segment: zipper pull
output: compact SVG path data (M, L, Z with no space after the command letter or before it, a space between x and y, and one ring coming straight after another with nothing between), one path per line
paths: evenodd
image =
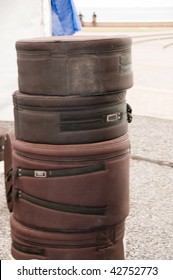
M22 191L20 190L15 190L15 191L14 195L15 199L20 199L22 196Z

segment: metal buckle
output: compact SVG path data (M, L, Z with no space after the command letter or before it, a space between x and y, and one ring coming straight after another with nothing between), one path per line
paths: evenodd
M34 177L43 178L47 177L47 172L45 171L39 170L35 170L34 173Z
M112 122L117 120L120 119L120 114L116 113L114 114L107 115L107 122Z

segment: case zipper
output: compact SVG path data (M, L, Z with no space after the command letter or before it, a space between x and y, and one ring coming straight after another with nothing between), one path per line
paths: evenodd
M58 211L73 213L87 215L99 215L103 216L106 214L107 210L107 206L94 207L86 206L80 206L67 204L59 203L54 202L38 198L24 192L18 189L16 189L15 192L15 198L18 200L22 199L27 201L33 204L46 208Z
M96 165L83 166L70 168L60 169L51 169L53 170L47 169L42 170L19 168L16 170L16 174L18 177L25 176L39 178L48 178L57 177L70 176L74 176L86 174L95 172L104 171L105 171L105 165L104 163L100 163Z
M45 57L45 56L52 57L63 57L76 55L77 56L82 54L83 55L94 54L92 55L97 54L111 53L124 52L131 52L131 47L126 48L118 47L108 50L100 50L81 52L80 51L76 52L70 52L62 54L63 53L59 54L59 52L53 51L48 51L50 50L44 51L35 51L37 50L29 51L27 50L23 51L17 50L17 55L28 56L35 56L40 57L38 56Z
M64 157L62 157L62 160L59 156L57 159L50 157L50 159L47 155L45 158L45 155L41 156L38 156L38 154L36 159L35 155L32 156L20 151L16 151L16 154L23 157L27 159L30 159L34 161L43 161L48 162L50 161L55 163L59 162L60 163L70 163L79 162L81 163L90 162L92 161L93 163L93 156L90 158L83 159L72 157L69 158L71 159L64 159ZM102 157L98 157L96 156L95 155L94 160L101 161L113 159L130 153L130 145L128 148L115 152L110 155ZM126 140L121 142L121 143L125 142L124 143L128 141L129 140Z
M71 232L57 231L61 233L69 234L68 245L67 243L63 243L63 241L58 242L58 238L55 245L52 241L51 243L46 243L42 238L43 242L37 242L32 240L28 240L22 235L18 233L14 232L11 233L17 238L18 242L15 241L14 240L12 245L18 250L21 251L28 253L43 254L44 250L42 251L41 247L44 245L44 247L55 248L62 248L66 249L73 248L78 248L97 247L97 250L102 249L106 247L110 247L111 245L115 244L116 241L122 238L123 238L124 232L124 221L116 225L111 225L104 228L98 228L94 231L92 230L84 231L80 231L74 230ZM91 237L93 238L85 239L81 241L77 239L73 240L69 243L71 234L80 234L78 233L83 234L93 233L95 235ZM26 243L30 246L24 246L19 243L19 242ZM34 228L32 227L31 229L35 229L35 226ZM49 228L49 231L51 234L52 230L51 232Z
M112 106L112 108L98 112L94 113L87 113L83 112L82 115L77 113L73 114L67 113L62 113L60 116L60 125L61 131L72 131L98 129L117 125L118 124L122 121L126 121L125 114L126 116L126 106L125 102L115 106Z

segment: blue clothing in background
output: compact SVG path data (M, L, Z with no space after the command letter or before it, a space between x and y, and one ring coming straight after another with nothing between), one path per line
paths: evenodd
M77 13L74 5L73 0L51 0L52 21L52 36L56 36L71 35L75 33L76 31L80 31L81 30L81 26L78 14Z

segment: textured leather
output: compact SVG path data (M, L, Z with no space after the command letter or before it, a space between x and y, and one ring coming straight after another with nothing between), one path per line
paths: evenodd
M22 40L16 41L18 72L19 90L24 93L42 95L69 95L90 95L105 94L130 88L133 84L133 76L131 66L131 45L132 41L130 37L126 36L109 37L103 36L64 36L62 37L38 38L34 39Z

